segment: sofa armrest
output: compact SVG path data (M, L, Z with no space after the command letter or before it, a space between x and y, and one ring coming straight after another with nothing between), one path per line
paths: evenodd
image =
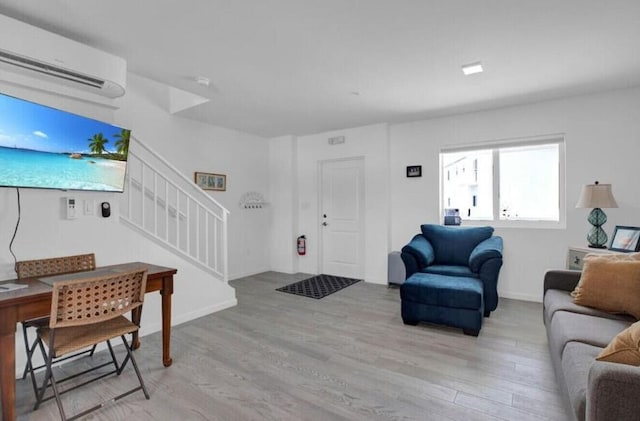
M479 243L472 251L469 258L469 266L472 272L477 273L479 272L482 265L491 258L502 258L503 244L502 238L498 236L493 236Z
M580 271L568 270L550 270L545 273L543 296L546 291L550 289L554 289L568 291L570 292L574 290L579 281L581 273Z
M595 361L589 372L586 402L586 421L607 421L611 420L624 421L637 420L640 413L640 374L640 367L614 363Z

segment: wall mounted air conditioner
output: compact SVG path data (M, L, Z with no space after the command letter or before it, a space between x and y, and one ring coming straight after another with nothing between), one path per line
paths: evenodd
M110 98L117 98L125 94L127 66L124 59L104 52L72 40L10 18L0 14L0 68L9 72L18 73L62 84Z

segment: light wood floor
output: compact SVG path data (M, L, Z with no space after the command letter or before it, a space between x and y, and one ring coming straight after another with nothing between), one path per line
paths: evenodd
M88 416L93 420L224 420L518 420L567 420L550 365L540 304L501 299L498 309L485 323L478 338L466 336L459 330L424 324L415 327L403 325L400 315L399 290L361 282L319 301L275 291L279 287L306 277L302 274L292 275L269 272L233 281L240 305L173 328L172 341L173 366L165 370L160 364L160 334L146 336L136 354L151 396L148 402L141 393L133 394ZM65 396L65 402L70 408L82 406L81 399L95 400L98 394L109 395L135 381L131 369L118 378L111 378ZM33 393L27 381L18 381L18 420L53 420L59 418L54 400L32 413ZM82 361L66 365L65 371L81 365ZM93 358L105 358L102 352Z

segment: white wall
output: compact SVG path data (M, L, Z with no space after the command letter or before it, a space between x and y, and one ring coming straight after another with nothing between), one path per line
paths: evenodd
M260 209L240 209L239 202L243 194L254 191L267 196L269 185L268 156L269 144L266 139L237 131L213 126L170 115L166 110L164 97L168 95L167 87L129 73L127 95L118 101L120 107L117 111L40 92L36 92L0 84L1 91L48 105L131 128L133 136L141 140L166 159L187 177L192 178L194 171L222 173L227 175L227 191L208 193L230 210L229 225L229 275L231 279L270 269L268 245L270 211L268 207ZM42 203L39 210L43 215L42 222L47 219L44 214L57 216L52 228L45 226L39 227L46 237L50 229L56 229L70 222L59 219L59 200L68 193L34 190L22 192L25 196L51 197L52 203ZM7 238L9 228L13 226L13 210L7 201L0 204L0 219L2 238ZM0 256L0 274L9 274L12 270L11 256L3 252ZM119 200L119 195L105 193L95 194L96 200L103 201L106 196L114 206ZM20 231L20 236L28 237L35 227L24 224ZM75 237L68 234L63 244L74 243ZM66 253L65 246L51 248L62 254ZM78 198L84 197L89 193L72 193ZM31 258L27 249L20 259ZM1 194L10 195L8 189L2 189ZM71 225L71 233L76 225Z
M380 124L351 129L299 137L292 148L296 154L294 176L297 186L294 214L294 237L303 234L307 236L307 254L303 256L295 256L292 270L308 273L318 273L320 269L318 258L320 224L318 192L319 180L319 165L320 161L354 157L364 158L365 174L365 230L364 277L366 281L376 283L386 283L386 259L388 247L388 161L387 128L386 124ZM272 191L289 188L289 181L274 177L272 172ZM288 197L279 202L273 203L272 209L274 214L288 206ZM328 137L345 136L345 144L328 145ZM271 144L272 150L282 149L282 140L273 140ZM278 166L272 165L274 172ZM291 171L286 169L286 175Z
M0 82L0 91L87 116L131 128L134 136L142 140L191 179L195 170L227 174L227 191L210 193L231 211L229 222L229 278L265 271L270 267L267 245L270 209L241 210L238 203L244 192L253 191L268 194L268 141L259 137L192 121L170 115L163 103L167 88L154 82L129 74L127 96L117 101L120 109L115 112L111 109L40 92L33 91ZM13 248L19 260L95 252L98 266L137 260L178 268L173 299L172 323L177 324L236 304L235 290L141 236L118 222L120 193L71 192L31 189L21 189L22 217ZM0 279L14 278L13 259L9 252L8 246L17 218L16 189L0 188ZM80 215L75 221L62 218L62 198L71 194L81 203L85 200L92 200L96 207L95 215ZM150 294L146 299L142 322L142 334L160 330L160 294ZM103 200L112 204L112 215L109 219L98 216L97 206ZM21 372L24 362L22 340L18 331L16 369Z
M569 244L586 246L586 235L590 226L586 220L589 209L575 209L581 186L598 180L603 183L611 183L620 208L605 210L609 218L604 228L610 236L615 225L640 225L640 197L637 184L637 168L640 148L640 88L571 98L390 126L391 170L391 249L400 249L419 229L420 224L439 222L438 154L442 147L477 142L525 137L564 132L566 144L566 181L567 229L526 229L506 228L497 230L497 234L504 237L504 263L499 282L500 296L541 301L543 275L546 268L564 268ZM423 168L423 178L407 179L404 174L404 167L420 163Z
M227 174L227 191L207 191L210 195L230 211L229 224L229 278L233 279L270 269L268 244L270 213L270 208L254 209L244 209L239 206L240 199L246 192L259 192L268 200L269 179L268 162L269 140L253 135L198 122L167 114L166 103L169 93L166 86L135 75L129 75L129 88L122 107L116 114L120 123L131 128L133 136L140 139L167 160L191 180L195 171Z
M568 245L586 246L586 233L591 228L586 220L589 209L575 209L581 186L596 181L613 184L613 190L620 207L606 210L609 220L604 228L611 235L615 225L640 226L640 197L636 182L637 161L640 153L640 88L636 88L427 120L386 126L382 124L299 137L272 139L270 143L270 175L272 182L274 222L280 228L271 236L271 247L288 249L284 255L272 254L272 266L279 270L319 273L318 251L319 221L318 208L318 164L321 160L363 156L366 163L366 280L372 282L386 282L386 256L388 251L400 249L420 228L422 223L439 223L439 150L445 146L563 133L566 143L566 185L567 223L565 229L500 228L495 231L505 239L504 263L499 282L500 296L535 301L541 301L543 276L547 269L565 267ZM308 255L289 259L294 236L307 234ZM406 178L407 165L422 165L422 178ZM344 135L347 141L344 145L328 146L328 137ZM297 180L297 192L292 195L287 192L296 191L290 181L291 173ZM295 205L292 215L288 212L292 201ZM292 153L297 157L291 165L289 158Z
M289 273L294 273L298 271L298 260L296 256L296 244L298 220L297 203L298 199L296 178L297 174L297 142L294 136L286 136L269 140L269 175L270 187L269 194L271 214L270 224L269 245L271 270Z

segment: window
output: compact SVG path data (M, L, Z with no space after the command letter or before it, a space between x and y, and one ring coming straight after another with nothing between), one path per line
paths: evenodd
M500 142L469 147L445 149L440 153L441 171L441 208L458 208L464 221L489 221L498 226L530 225L538 227L564 227L564 138L557 136L520 141ZM464 171L467 166L472 171Z

